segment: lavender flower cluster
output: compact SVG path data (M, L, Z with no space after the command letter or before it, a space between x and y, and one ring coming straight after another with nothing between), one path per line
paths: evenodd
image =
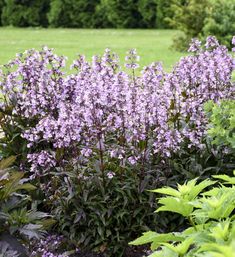
M72 65L73 73L69 75L65 74L64 70L66 58L55 55L52 50L45 47L41 51L31 50L27 51L10 62L0 72L0 82L1 94L4 98L2 109L13 106L13 114L28 119L28 125L22 136L28 140L28 147L32 149L32 153L28 157L33 173L43 168L44 172L57 165L56 154L56 149L65 149L75 156L82 156L88 158L98 152L107 154L111 158L116 158L123 162L133 164L147 160L156 154L166 157L179 150L183 142L188 142L188 147L196 146L200 148L204 147L203 142L207 121L203 108L204 103L209 100L218 101L225 98L233 98L235 86L231 79L234 68L234 60L226 47L220 45L214 37L209 37L204 47L200 42L194 39L189 49L191 55L182 58L175 66L172 72L165 73L160 63L153 63L142 70L137 77L135 71L139 66L139 59L135 49L131 50L126 57L126 72L121 69L118 56L107 49L102 56L94 56L91 62L86 61L85 56L79 55ZM43 143L46 147L38 153L37 146Z
M39 256L44 257L66 257L69 255L62 254L58 254L56 253L60 247L60 246L62 243L63 238L62 236L54 235L48 235L47 237L37 242L31 242L33 250L32 251L30 255L30 257L35 257Z

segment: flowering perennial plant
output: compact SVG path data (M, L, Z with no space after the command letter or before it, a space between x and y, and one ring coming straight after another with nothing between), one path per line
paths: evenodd
M38 175L42 169L45 173L52 168L66 165L70 160L83 163L94 156L98 156L100 170L104 176L106 158L116 158L122 166L126 164L131 165L138 163L143 165L157 156L168 157L179 150L182 144L186 142L187 147L204 147L203 140L207 124L207 120L203 110L204 103L209 100L229 99L234 98L234 85L230 79L234 68L234 60L225 47L220 45L214 37L209 37L203 48L198 40L193 40L189 50L192 54L181 59L170 73L164 72L160 63L153 63L142 70L137 77L135 70L139 67L136 49L130 50L126 58L126 64L127 72L121 69L117 55L106 49L103 56L94 56L91 62L87 61L84 56L79 55L72 65L73 73L69 75L65 74L64 70L66 58L55 55L52 50L45 47L41 51L31 50L19 55L2 68L0 75L0 86L3 99L1 107L3 111L11 110L13 116L17 116L26 121L21 137L27 138L29 151L28 159L31 164L31 171Z
M48 236L43 239L39 239L41 240L31 242L31 246L30 253L31 251L30 257L35 257L39 256L46 257L68 257L67 253L59 254L56 253L63 243L63 236L51 235L46 235Z

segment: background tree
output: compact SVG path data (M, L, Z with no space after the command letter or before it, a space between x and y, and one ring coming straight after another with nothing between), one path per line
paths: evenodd
M140 28L144 26L143 23L141 15L138 10L138 0L101 0L101 2L104 7L105 8L108 21L111 23L112 27L117 28Z
M175 38L174 45L178 50L185 50L191 40L191 38L200 37L203 29L205 20L207 16L207 9L209 6L208 0L173 0L171 4L170 9L173 13L172 18L168 17L166 19L172 27L183 32Z
M156 17L156 26L157 28L168 29L172 27L170 25L166 18L172 18L173 16L173 11L171 8L171 4L175 1L173 0L167 0L169 1L161 0L156 0L157 9L156 12L157 12Z
M48 15L49 24L53 27L78 27L82 28L86 27L88 28L92 28L95 22L94 21L94 15L96 8L96 7L99 3L99 1L91 0L92 1L76 0L52 0L50 6L50 11Z
M204 36L211 35L215 35L220 42L220 43L225 45L229 47L231 47L231 40L233 36L235 33L235 1L233 0L212 0L211 3L210 8L207 8L207 17L205 21L205 25L203 28L203 34Z
M46 27L48 24L46 14L49 8L49 4L47 0L6 0L2 10L2 16L1 14L2 21L2 25L5 26L9 25L21 27L34 26L41 26ZM1 4L2 0L0 3L0 10L1 8Z
M139 0L138 3L138 11L141 15L142 16L142 20L141 25L147 28L154 28L156 25L156 20L157 14L156 10L157 6L157 1L155 0Z

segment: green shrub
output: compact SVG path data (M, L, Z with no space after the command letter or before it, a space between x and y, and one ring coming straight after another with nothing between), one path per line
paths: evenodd
M2 19L1 21L2 11L5 3L4 0L0 0L0 27L2 24Z
M178 12L178 7L187 6L190 1L180 1L172 0L168 1L162 0L130 0L126 1L118 0L100 0L96 1L72 0L35 0L37 1L29 0L0 0L0 13L3 25L11 25L20 27L35 26L41 26L46 27L49 25L53 27L67 27L90 28L105 28L109 27L118 28L171 28L173 23L168 21L181 18ZM201 8L201 4L197 5L197 0L192 0L194 8L192 15L197 15L200 13L195 11L197 8ZM184 14L188 12L187 9Z
M147 0L149 1L142 0L138 3L132 0L128 0L128 4L126 1L106 0L97 1L71 0L51 0L51 8L48 17L50 25L54 27L80 27L84 28L105 27L124 28L139 27L152 27L155 25L155 21L156 9L154 0ZM141 14L142 12L143 18L142 18Z
M156 23L156 27L159 28L163 29L167 29L172 28L167 20L172 18L174 13L172 9L171 8L171 4L175 1L173 0L167 0L169 1L161 0L156 0L157 6Z
M103 1L101 0L96 6L95 8L94 17L93 27L96 28L111 28L113 27L112 22L108 20L107 13L107 7ZM86 26L85 24L84 26Z
M168 9L169 14L171 11L174 15L162 15L165 17L165 21L169 22L170 26L177 29L182 32L175 38L174 45L177 49L182 50L186 50L188 44L192 38L198 37L204 40L207 36L212 35L216 36L220 43L225 45L231 48L231 40L234 33L235 27L234 21L235 19L235 2L231 0L180 0L182 1L173 0Z
M214 102L208 102L205 106L205 108L208 113L210 119L210 123L209 127L208 134L212 139L212 143L219 146L223 147L226 146L230 148L235 149L235 100L226 100L228 101L223 101L218 104L212 103Z
M25 173L16 171L10 167L15 161L16 157L12 156L7 158L0 161L0 239L3 244L0 248L0 255L3 254L2 251L7 251L8 246L14 249L14 246L20 245L20 241L19 243L14 236L15 236L27 245L31 239L35 238L38 239L45 234L45 229L49 224L53 224L55 222L51 219L48 219L49 215L43 212L37 211L36 207L36 203L29 204L32 200L29 194L29 192L37 188L28 182L27 184L23 178L24 174ZM23 246L19 247L23 249ZM8 255L2 255L5 256L10 256ZM3 240L6 239L7 241Z
M157 13L156 8L157 8L157 4L156 0L139 0L138 3L138 12L141 14L142 18L142 24L139 24L142 26L146 28L152 28L156 27L156 17Z
M174 41L174 45L176 49L181 50L186 50L191 39L200 36L203 28L205 19L207 16L207 9L209 5L208 0L173 0L170 9L173 13L172 18L168 18L166 19L172 27L183 32L177 36Z
M190 226L182 232L176 232L164 234L160 234L152 231L142 234L144 235L130 243L133 245L140 245L150 243L153 253L148 256L155 257L165 256L170 257L193 257L197 256L204 257L234 257L235 233L235 224L233 212L235 208L235 177L230 177L226 175L214 176L217 179L224 181L224 185L220 184L207 191L203 192L205 188L211 187L217 181L205 180L197 184L197 180L195 179L181 185L178 185L177 189L169 187L153 190L154 192L166 195L157 202L162 205L155 212L168 212L179 213L187 219Z
M235 1L231 0L211 0L211 6L208 10L207 18L205 20L205 24L203 28L203 34L205 38L208 35L215 35L220 42L220 43L225 45L229 47L231 47L231 41L234 34L235 28L235 22L234 24L235 16Z
M19 1L15 0L6 0L4 6L2 10L2 25L5 26L9 25L21 27L34 26L41 26L46 27L48 24L46 16L49 7L48 2L47 0L42 0L44 1L38 0L23 0Z
M101 5L105 6L107 18L108 20L114 28L134 28L143 27L143 23L142 20L141 15L138 10L138 5L137 1L133 0L118 0L120 1L114 0L101 0Z
M87 28L91 28L96 26L95 16L100 19L100 15L96 13L96 7L98 6L99 2L94 0L90 1L78 0L52 0L50 4L51 6L48 16L50 26L55 27L70 27ZM97 10L103 10L99 8L98 8ZM103 20L104 18L106 16L103 16Z

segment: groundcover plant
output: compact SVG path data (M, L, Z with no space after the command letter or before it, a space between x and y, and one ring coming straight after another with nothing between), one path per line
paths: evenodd
M74 61L70 75L65 74L66 58L55 55L52 50L45 47L40 51L30 49L23 54L18 54L16 58L3 66L0 72L1 104L1 126L4 133L1 150L3 156L17 155L16 164L23 170L27 171L28 176L39 188L34 200L39 201L41 208L50 212L58 222L54 230L65 235L78 247L90 247L100 251L122 255L124 246L134 235L132 231L146 230L151 222L146 220L150 213L147 209L155 207L143 191L147 188L157 186L156 183L167 177L169 163L173 161L176 167L176 158L183 160L182 151L192 154L210 151L206 133L208 121L203 105L210 100L218 102L222 99L234 99L234 84L231 79L235 61L226 47L219 45L215 37L209 37L204 47L198 40L193 40L189 49L190 55L181 59L170 73L164 72L160 63L152 63L139 72L139 57L134 49L130 50L126 58L125 68L120 67L118 56L107 49L102 56L94 56L90 63L81 55ZM185 157L185 163L191 162L190 157ZM213 160L217 159L213 151ZM132 220L127 216L131 214Z

